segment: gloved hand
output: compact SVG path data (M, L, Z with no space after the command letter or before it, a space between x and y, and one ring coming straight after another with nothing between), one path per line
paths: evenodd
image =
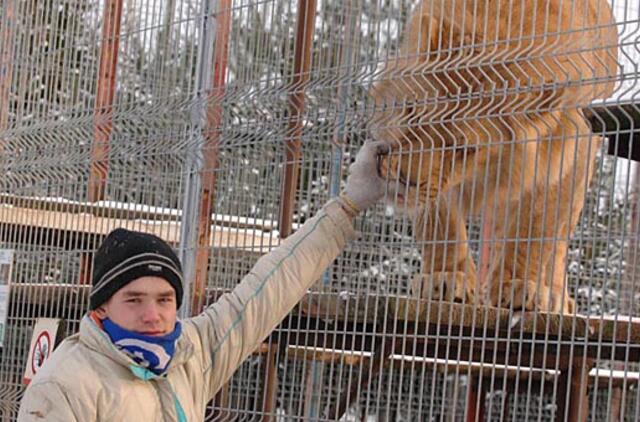
M385 194L385 180L380 176L378 166L379 156L384 155L389 153L390 149L388 142L382 141L372 141L364 144L356 155L355 161L350 167L345 189L340 196L353 210L355 214L368 208L377 202Z

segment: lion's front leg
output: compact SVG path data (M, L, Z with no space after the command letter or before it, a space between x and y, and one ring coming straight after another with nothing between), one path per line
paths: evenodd
M548 178L537 183L536 187L525 193L516 201L511 201L503 207L499 207L500 213L496 217L496 230L493 236L494 246L492 263L488 279L488 298L491 305L520 310L550 312L569 314L575 311L575 303L568 293L565 279L568 238L577 221L582 205L586 175L583 167L578 166L576 170L568 172L564 178L557 168L555 172L549 171ZM570 178L574 178L577 182L572 184Z
M420 298L442 300L465 303L473 303L478 299L476 266L469 254L467 233L465 224L456 201L455 194L448 197L441 197L431 203L419 212L414 225L414 231L416 239L422 247L422 272L414 277L411 284L411 294Z

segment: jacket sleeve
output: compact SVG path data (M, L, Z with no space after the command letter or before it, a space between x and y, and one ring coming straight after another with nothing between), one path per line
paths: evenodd
M70 398L59 384L52 381L35 384L31 384L27 389L21 403L17 420L19 422L61 422L66 421L71 422L83 420L89 420L81 416L78 416L78 409L74 409Z
M224 295L201 314L186 321L198 333L195 342L200 346L206 387L211 398L232 375L248 355L254 351L301 299L312 284L318 280L327 268L341 252L348 241L355 236L352 222L338 202L334 200L327 203L317 215L309 220L277 248L261 258L233 291Z

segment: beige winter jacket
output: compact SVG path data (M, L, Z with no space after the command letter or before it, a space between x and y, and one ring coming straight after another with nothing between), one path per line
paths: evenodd
M354 232L350 219L337 202L329 202L316 216L307 222L278 248L260 259L251 271L231 293L225 295L201 314L183 322L183 333L177 342L175 354L165 375L157 376L136 364L113 345L105 333L86 315L81 322L80 331L63 342L31 382L21 403L18 421L203 421L207 404L245 359L277 325L295 305L341 251Z

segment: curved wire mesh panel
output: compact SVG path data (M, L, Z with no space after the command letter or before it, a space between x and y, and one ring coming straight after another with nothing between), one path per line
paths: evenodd
M359 234L263 345L244 363L207 409L206 420L242 419L384 421L435 420L639 420L640 308L640 213L638 76L640 7L627 0L342 0L241 0L3 0L0 13L0 249L12 259L0 287L0 420L15 420L24 388L22 377L33 324L38 317L65 318L67 335L75 332L88 304L92 254L105 234L119 226L158 234L176 246L184 265L189 299L181 311L186 318L236 286L260 256L275 248L344 186L348 166L362 144L371 138L389 141L393 151L380 163L387 185L385 198L354 222Z

